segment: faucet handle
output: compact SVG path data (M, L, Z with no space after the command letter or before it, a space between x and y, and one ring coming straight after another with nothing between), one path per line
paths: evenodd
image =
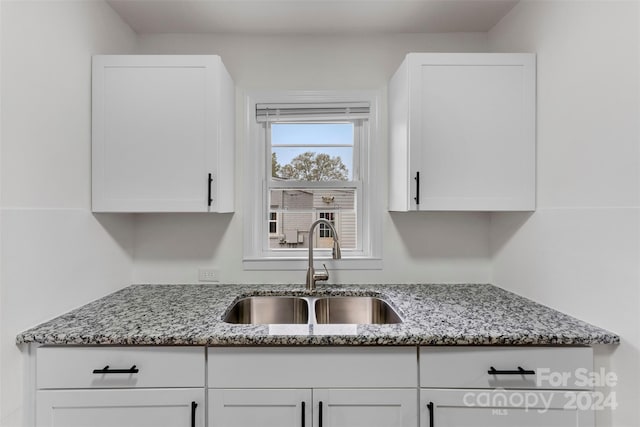
M324 281L328 280L329 276L329 273L325 264L323 262L323 265L325 272L315 273L314 272L313 277L314 281Z
M325 263L324 263L322 264L325 271L325 273L327 277L328 280L329 273Z

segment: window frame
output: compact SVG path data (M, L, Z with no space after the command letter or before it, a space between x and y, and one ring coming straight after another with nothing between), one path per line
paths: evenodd
M354 126L354 133L359 132L356 142L354 134L354 150L358 149L358 155L354 154L354 159L359 158L357 181L347 181L342 184L338 181L321 183L323 187L355 188L357 200L358 229L360 246L354 250L343 251L341 260L331 260L331 250L315 248L313 253L317 259L322 259L331 269L382 269L382 210L380 169L379 128L378 108L380 96L379 91L276 91L251 93L245 96L244 175L244 210L243 269L248 270L305 270L307 265L307 248L283 251L266 249L270 214L267 174L271 175L271 148L269 139L268 124L258 123L255 116L256 104L273 103L310 103L369 102L370 114L367 120L357 119L343 121L360 122L360 126ZM286 182L286 188L310 188L305 181ZM354 171L351 179L357 179Z

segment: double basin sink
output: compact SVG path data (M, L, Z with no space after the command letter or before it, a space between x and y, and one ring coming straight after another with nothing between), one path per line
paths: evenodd
M402 323L402 319L387 302L377 297L357 296L300 297L284 296L255 296L240 299L231 308L223 320L228 323L241 324L389 324Z

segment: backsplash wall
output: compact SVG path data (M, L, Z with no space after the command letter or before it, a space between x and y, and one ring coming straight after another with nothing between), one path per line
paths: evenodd
M171 34L139 36L139 53L153 54L220 54L237 86L237 106L236 211L234 215L136 214L133 283L196 283L198 267L218 268L221 282L234 283L261 283L278 282L304 284L305 271L244 271L242 267L243 211L243 165L244 93L253 90L292 89L296 90L381 89L380 122L381 132L379 138L381 157L376 168L383 177L383 242L384 266L382 270L331 271L331 283L468 282L490 282L489 215L485 213L387 213L387 133L386 84L408 51L474 52L487 50L487 33L452 33L447 34L416 34L361 36L313 36L309 35L267 36Z
M2 65L2 112L0 128L2 132L0 222L2 269L0 273L0 425L4 427L22 427L25 413L25 372L29 363L25 347L16 347L15 336L20 331L126 286L131 281L133 239L133 219L131 215L93 215L90 210L91 55L95 53L126 53L135 50L136 34L103 2L69 1L1 1Z
M596 348L595 369L603 367L619 376L617 387L600 391L616 395L619 405L616 410L596 410L596 426L634 427L640 425L639 391L640 341L640 189L640 129L637 124L640 113L640 3L624 1L565 2L561 1L523 1L513 8L489 33L490 47L496 51L536 50L538 59L537 193L538 209L531 215L502 213L492 214L491 227L494 284L620 334L622 341L619 347Z

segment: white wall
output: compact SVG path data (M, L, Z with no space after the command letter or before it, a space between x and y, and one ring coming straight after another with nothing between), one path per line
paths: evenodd
M92 53L129 52L135 48L136 36L105 3L92 1L3 1L1 21L2 57L2 91L0 171L0 232L2 236L0 249L2 269L0 273L0 425L7 427L22 425L23 386L26 350L15 345L15 337L18 332L129 284L131 279L133 220L131 216L95 216L90 213L90 60Z
M597 411L597 426L636 427L640 424L640 313L638 308L640 303L640 91L640 13L638 1L585 1L523 1L489 32L489 44L494 51L529 51L538 53L538 190L538 209L533 215L493 214L491 221L491 233L494 283L505 288L620 334L623 343L618 347L605 346L597 349L596 367L603 366L617 373L620 379L618 386L610 390L616 393L620 406L614 411Z
M485 33L417 34L362 36L309 36L299 35L277 36L204 35L142 35L139 39L141 53L219 53L238 87L238 105L236 211L235 215L138 215L135 228L134 283L197 282L197 267L219 267L221 282L267 283L272 282L303 283L305 271L281 272L242 271L243 160L242 119L246 114L242 108L244 91L266 89L382 89L384 94L381 107L381 154L378 170L383 177L384 241L384 269L380 271L332 271L331 276L333 283L461 282L488 282L490 278L490 259L488 241L489 216L485 214L416 213L390 215L387 211L387 159L386 94L384 90L390 77L409 51L487 51L487 42Z

